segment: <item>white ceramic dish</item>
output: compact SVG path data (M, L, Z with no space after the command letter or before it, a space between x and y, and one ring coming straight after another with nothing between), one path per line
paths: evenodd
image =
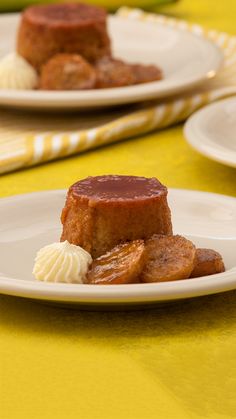
M108 306L156 303L210 294L235 289L236 285L236 199L221 195L183 190L169 190L169 203L172 210L172 216L175 233L179 233L190 237L197 246L214 248L223 255L227 271L221 274L194 279L163 283L102 286L78 284L58 284L36 281L31 274L35 255L37 250L44 245L59 239L61 227L59 219L61 210L65 199L65 191L58 190L22 195L0 199L0 293L17 296L59 303L73 303L81 307L92 304L102 307Z
M0 105L28 108L76 109L100 107L137 102L171 95L188 89L205 81L214 76L221 66L224 58L219 48L207 40L182 30L155 23L130 20L119 17L109 16L109 30L113 43L114 55L130 62L149 63L156 64L162 68L165 78L161 81L120 88L80 91L67 91L57 92L35 91L0 90ZM0 16L0 56L14 50L19 15L15 14L11 15L7 14Z
M236 167L236 98L232 97L209 105L198 111L191 116L186 123L184 128L185 136L190 145L199 152L209 158L224 164L234 167Z

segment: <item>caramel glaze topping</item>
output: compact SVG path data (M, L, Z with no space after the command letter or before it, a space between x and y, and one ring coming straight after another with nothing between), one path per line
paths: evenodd
M152 198L156 198L167 194L167 189L155 178L149 178L133 176L111 175L104 175L106 176L89 177L76 183L70 187L74 197L78 196L98 201L130 201L135 199L140 200L144 200Z

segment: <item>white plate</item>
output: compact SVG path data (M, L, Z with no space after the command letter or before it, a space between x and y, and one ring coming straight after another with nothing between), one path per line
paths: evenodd
M169 203L172 210L173 223L175 232L191 237L197 246L214 248L222 253L227 269L225 273L194 279L163 283L100 286L79 284L62 284L46 283L35 280L31 274L36 251L42 246L59 239L61 227L59 220L60 214L65 198L65 191L58 190L22 195L0 199L0 292L5 294L64 303L75 303L80 307L91 304L103 307L110 305L127 305L175 300L210 294L235 289L236 281L236 199L221 195L183 190L169 190Z
M0 104L11 106L37 108L87 108L130 103L167 96L190 88L214 76L219 69L223 61L223 55L219 48L209 41L185 31L155 23L130 20L119 17L109 16L109 31L112 39L114 55L130 62L149 63L158 64L164 71L164 80L145 84L128 87L85 91L64 91L60 92L0 90ZM19 15L0 15L0 56L15 49L16 30L19 20Z
M221 163L234 167L236 167L236 98L232 97L209 105L193 114L188 120L185 125L184 130L186 138L190 145L205 156Z

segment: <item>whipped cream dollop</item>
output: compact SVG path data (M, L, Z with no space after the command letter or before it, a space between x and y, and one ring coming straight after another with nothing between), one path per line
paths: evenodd
M15 53L12 53L7 55L0 60L0 89L20 89L24 90L32 89L36 87L38 83L38 76L36 71L24 58L19 55Z
M40 249L36 256L33 270L33 274L37 280L49 282L81 283L85 280L88 269L92 261L91 255L81 247L71 244L67 241L64 242L52 243Z

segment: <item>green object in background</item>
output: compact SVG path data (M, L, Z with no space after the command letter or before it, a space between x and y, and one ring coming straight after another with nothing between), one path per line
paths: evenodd
M102 6L112 11L122 6L137 7L145 9L149 9L156 6L160 4L164 4L172 2L177 0L124 0L123 2L120 0L78 0L79 2L83 2L92 4ZM46 4L47 3L53 3L60 2L60 0L0 0L0 11L4 12L21 10L23 8L32 4L42 3ZM76 2L76 0L71 0L71 2Z

